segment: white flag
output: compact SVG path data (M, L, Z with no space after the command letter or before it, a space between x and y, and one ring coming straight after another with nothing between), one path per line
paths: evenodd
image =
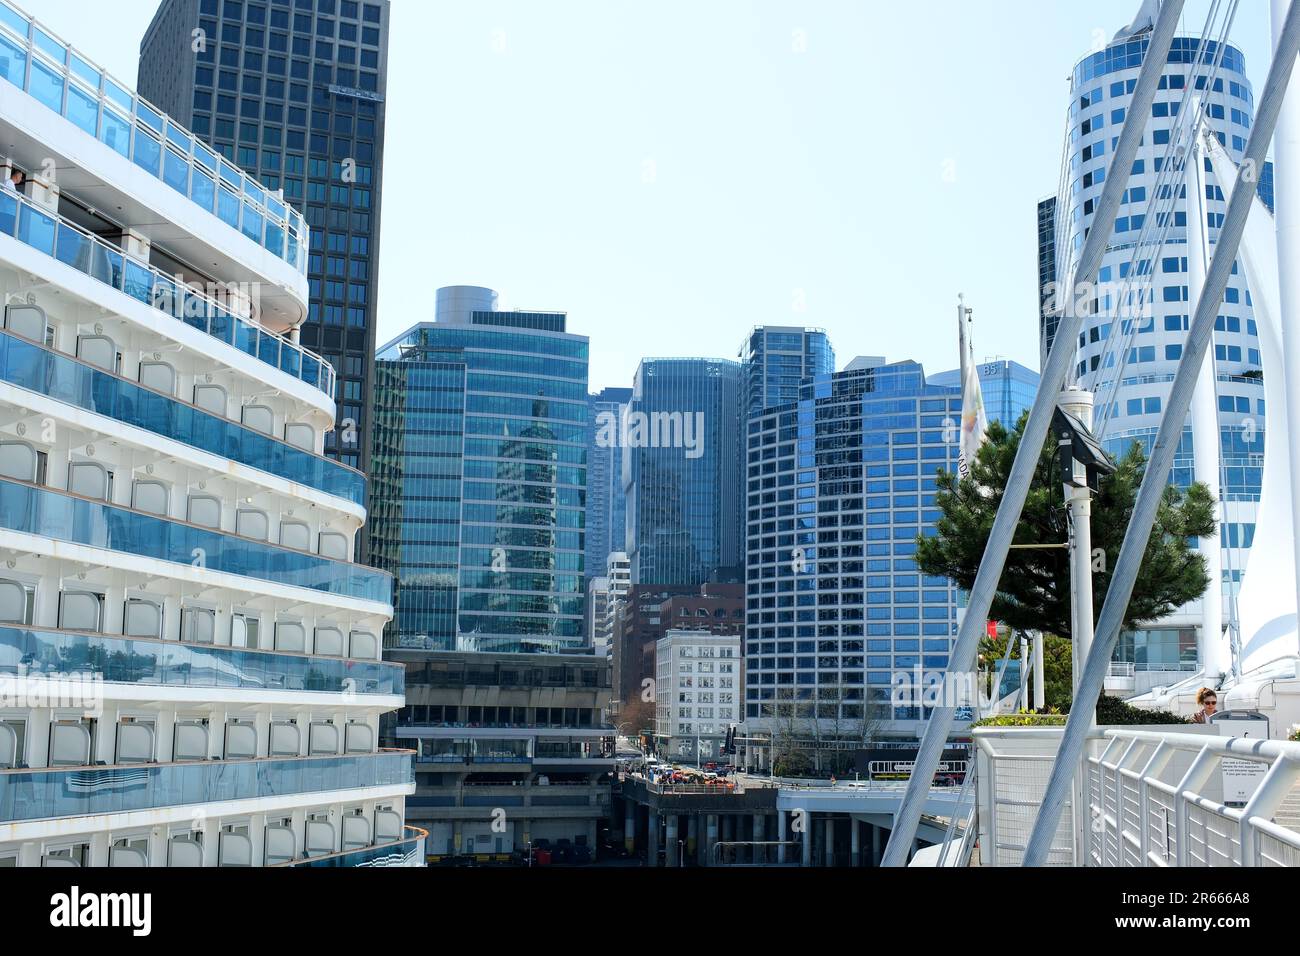
M987 420L971 341L968 332L971 310L965 307L964 302L959 295L959 344L961 359L962 406L958 466L958 477L963 479L969 476L971 463L974 459L978 449L985 439Z

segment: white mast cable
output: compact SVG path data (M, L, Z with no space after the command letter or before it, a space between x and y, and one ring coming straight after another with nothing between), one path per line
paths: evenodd
M1200 88L1202 79L1206 89L1212 91L1222 59L1227 34L1235 14L1235 0L1220 32L1209 75L1202 74L1202 66L1207 59L1204 53L1217 15L1220 0L1215 0L1198 44L1198 53L1174 113L1178 118L1163 156L1158 162L1158 174L1142 229L1136 242L1131 245L1134 251L1128 263L1121 266L1121 276L1125 281L1117 300L1117 312L1132 301L1132 287L1136 279L1146 288L1154 274L1154 258L1163 247L1173 226L1175 208L1181 192L1181 174L1185 166L1186 148L1183 141L1189 126L1193 129L1205 107L1203 100L1194 117L1187 108L1195 102L1195 91ZM1101 373L1110 366L1109 357L1115 354L1116 336L1126 335L1125 347L1120 352L1120 368L1127 362L1127 348L1136 332L1131 320L1116 326L1113 322L1091 383L1094 392L1103 384L1110 387L1112 395L1119 376L1100 384ZM1160 239L1154 245L1156 251L1151 259L1143 259L1144 251L1153 245L1150 235L1155 229L1160 229ZM1103 416L1109 416L1110 401L1102 409ZM1173 188L1175 181L1179 181L1179 191ZM1102 434L1102 428L1097 427L1096 434ZM1145 304L1143 292L1140 297Z
M1198 45L1198 52L1177 108L1178 121L1172 128L1152 197L1147 201L1156 205L1148 211L1129 263L1106 342L1093 375L1090 391L1099 392L1104 385L1106 391L1093 432L1103 438L1112 417L1115 398L1122 381L1132 343L1141 328L1132 315L1132 287L1137 279L1142 306L1146 304L1159 258L1174 226L1176 206L1184 191L1183 174L1191 140L1208 108L1207 96L1213 91L1225 50L1228 32L1235 18L1238 0L1232 0L1217 41L1215 55L1208 74L1202 74L1201 66L1206 61L1205 50L1218 7L1216 0ZM1195 94L1203 78L1207 97L1200 98L1198 108L1189 111L1188 106L1198 101ZM1112 363L1113 358L1118 368L1108 382L1100 383L1100 376ZM1153 243L1148 237L1153 228L1160 229L1159 239ZM1122 318L1125 304L1130 305L1129 318ZM1144 258L1145 250L1149 250L1149 258ZM1119 336L1123 342L1116 347Z

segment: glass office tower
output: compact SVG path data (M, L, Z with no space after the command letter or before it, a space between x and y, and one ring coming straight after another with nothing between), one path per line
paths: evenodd
M754 328L741 346L739 357L743 367L744 409L745 419L757 411L798 400L800 384L808 377L834 372L834 351L824 330L798 327L774 326L759 326Z
M976 367L987 418L991 421L998 421L1009 429L1014 428L1022 412L1031 405L1037 392L1040 379L1039 373L1014 361L998 359L979 363ZM960 370L955 369L931 376L928 380L929 384L960 388Z
M435 321L420 323L381 348L377 357L372 544L375 564L397 575L396 618L387 636L390 645L434 650L531 651L563 652L583 647L585 489L586 485L588 338L568 333L564 313L498 311L494 291L474 287L439 288Z
M589 396L589 426L586 549L586 568L589 577L604 575L610 553L624 551L626 530L626 500L622 477L622 453L618 444L609 438L617 436L619 430L601 426L620 425L632 394L632 389L609 387Z
M637 369L623 437L623 477L627 499L627 540L633 584L692 585L712 581L738 581L741 577L743 534L738 506L741 486L741 365L727 360L695 358L645 358Z
M888 364L862 356L841 372L819 376L802 386L800 400L751 417L747 469L746 723L757 734L773 732L791 716L821 722L819 737L858 734L875 709L883 732L914 737L921 709L889 706L892 674L945 669L956 625L957 591L947 579L920 575L913 560L918 535L932 534L940 512L935 508L936 470L956 468L961 400L959 385L928 382L920 365L911 361ZM1016 418L1034 395L1016 389L1003 414Z
M337 372L338 429L327 436L325 453L366 472L369 468L372 369L375 340L381 177L384 134L389 3L384 0L163 0L141 43L138 84L141 93L196 134L226 160L242 168L302 213L310 227L308 319L299 332L302 344L320 352Z

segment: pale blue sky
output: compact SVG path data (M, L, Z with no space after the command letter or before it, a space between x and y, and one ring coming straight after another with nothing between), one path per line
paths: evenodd
M974 308L978 357L998 355L1038 367L1035 202L1056 190L1070 70L1074 62L1131 20L1139 0L932 0L925 2L670 0L652 4L605 0L393 0L381 249L378 342L432 315L434 288L453 283L498 288L507 307L568 311L571 331L591 336L591 388L628 384L642 355L732 357L753 324L805 324L828 329L841 367L857 353L917 359L932 373L957 365L954 308L959 291ZM25 0L55 31L122 78L134 83L139 39L157 7L153 0ZM1243 0L1234 33L1257 91L1263 83L1270 43L1267 2ZM1185 32L1199 34L1209 0L1189 0Z

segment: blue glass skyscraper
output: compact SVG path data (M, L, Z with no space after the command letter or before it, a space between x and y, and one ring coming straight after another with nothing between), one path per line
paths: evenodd
M987 417L989 421L998 421L1008 429L1014 428L1022 412L1031 405L1037 392L1040 379L1039 373L1014 361L999 359L977 363L976 367ZM926 380L930 385L960 388L960 370L955 369L931 376Z
M890 708L891 678L898 672L945 669L956 623L957 591L947 579L920 575L913 559L918 535L931 535L940 514L935 506L936 471L956 469L960 387L926 380L922 366L912 361L885 364L879 358L858 358L842 372L817 377L802 385L799 401L772 408L750 418L747 472L746 721L759 734L775 731L787 705L801 721L819 720L819 736L857 733L874 711L884 718L883 732L913 736L920 708ZM999 414L1014 420L1033 395L1014 390Z
M826 332L818 329L784 326L756 326L741 346L739 356L743 369L744 419L758 411L798 400L800 384L809 377L834 372L834 352Z
M567 332L564 313L497 311L495 292L473 286L438 289L436 321L418 324L383 347L378 354L376 408L380 411L374 451L375 563L398 575L397 614L389 641L400 646L438 650L561 651L583 647L585 487L586 483L588 339Z
M640 362L622 434L623 474L627 499L627 542L633 583L677 585L741 579L743 535L737 503L741 487L741 365L727 360L695 358L655 358Z

